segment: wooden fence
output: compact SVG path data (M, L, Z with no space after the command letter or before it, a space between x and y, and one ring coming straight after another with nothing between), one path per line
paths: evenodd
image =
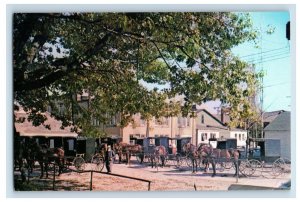
M89 173L90 171L90 191L92 191L93 179L93 173L97 173L107 175L123 178L127 178L128 179L140 181L148 183L148 191L150 191L151 185L151 181L144 179L128 176L117 174L104 172L92 170L84 170L82 171L76 170L69 168L65 167L64 170L68 170L72 172L81 173ZM56 171L56 167L57 165L53 163L50 164L54 164L53 183L53 190L55 190L55 183Z

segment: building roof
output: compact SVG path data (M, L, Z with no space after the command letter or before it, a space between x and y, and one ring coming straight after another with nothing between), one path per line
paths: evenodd
M209 131L214 131L219 132L228 131L228 128L226 127L211 126L209 125L204 126L202 125L198 125L197 124L196 129L200 130Z
M203 111L213 118L214 120L220 124L225 127L224 123L223 123L217 118L205 109L198 109L197 112L198 113Z
M290 129L290 121L291 117L290 112L286 111L284 111L279 114L278 115L269 125L264 128L264 131L289 131Z
M46 125L50 125L51 129L51 130L47 129L44 125L34 126L33 127L32 122L27 121L28 115L25 111L20 108L20 110L14 112L17 120L21 118L25 120L21 123L19 122L15 122L16 129L20 134L20 136L26 136L31 137L35 136L52 137L70 137L77 138L78 134L74 132L71 132L71 127L66 127L63 129L61 128L62 124L62 122L57 120L52 117L51 116L49 112L41 113L47 117L47 120L43 123Z
M224 121L223 119L223 124L226 124L230 122L230 118L228 114L224 113L223 115ZM215 117L220 121L221 121L221 114L214 114Z
M279 111L268 112L264 112L263 115L263 121L266 122L270 123L271 122L277 118L277 116L283 112L285 111L283 110L277 110Z
M197 110L197 114L198 113L202 111L203 111L213 118L215 121L221 124L221 126L216 126L208 125L202 126L204 125L196 125L196 129L201 130L209 130L220 131L218 132L223 131L245 131L244 129L234 128L228 129L230 128L223 124L216 116L215 116L210 113L205 109L201 109Z

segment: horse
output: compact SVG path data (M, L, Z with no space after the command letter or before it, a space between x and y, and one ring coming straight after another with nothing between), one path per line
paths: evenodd
M192 171L193 173L197 172L197 159L199 159L199 153L196 146L190 143L186 143L188 144L183 145L183 151L186 155L191 161L192 165Z
M25 149L25 145L24 141L22 141L18 139L14 141L14 170L17 170L17 167L20 172L24 166L24 163L26 154Z
M140 157L141 161L142 164L143 162L144 155L143 152L143 148L142 146L137 144L133 145L128 144L128 143L121 142L113 145L116 154L118 154L119 158L119 163L123 162L122 161L122 157L124 153L125 155L127 165L128 164L130 164L130 159L132 154L138 155Z
M164 167L165 165L165 163L167 152L166 148L163 146L155 146L151 152L150 150L150 155L151 165L152 169L155 165L156 169L159 161L160 159L161 161L161 166Z
M48 178L48 174L49 164L53 162L58 165L59 170L58 171L58 176L61 174L65 163L64 154L64 150L61 148L49 148L48 145L44 144L40 145L36 142L35 141L28 145L26 161L28 162L28 169L29 167L32 173L34 162L36 161L38 162L41 168L41 174L40 178L43 178L44 174L45 171L46 173L46 178Z
M216 174L216 159L225 159L228 161L230 161L232 157L234 160L235 172L234 176L238 175L237 174L238 166L239 166L237 162L238 162L239 156L239 151L235 149L216 149L211 147L211 145L206 144L202 144L198 147L198 151L200 155L200 160L201 158L204 162L205 160L205 171L207 172L209 165L210 162L212 164L213 172L212 176L213 178Z

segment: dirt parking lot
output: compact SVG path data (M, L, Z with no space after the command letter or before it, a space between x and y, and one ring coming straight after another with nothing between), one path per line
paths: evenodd
M217 172L216 177L211 177L212 169L207 173L200 171L193 173L186 166L179 170L173 166L168 166L163 168L159 167L158 169L152 168L150 166L138 164L139 163L133 161L130 166L123 164L113 164L113 173L116 174L139 178L151 181L150 191L176 191L227 190L233 185L244 186L242 185L261 186L268 188L277 188L290 181L290 173L286 173L276 178L268 178L256 175L249 177L241 176L238 180L233 176L234 172L233 169L222 172ZM93 173L92 187L93 191L148 191L148 183L104 174ZM91 173L77 173L68 171L56 178L55 185L55 190L76 191L86 191L90 190L90 185ZM35 184L34 186L40 187L39 190L52 190L52 175L49 176L49 179L39 179L39 172L37 168L36 170L30 178L30 182ZM86 164L85 170L89 170L93 168L93 164ZM15 172L15 176L17 176L19 172ZM104 167L103 172L107 171Z

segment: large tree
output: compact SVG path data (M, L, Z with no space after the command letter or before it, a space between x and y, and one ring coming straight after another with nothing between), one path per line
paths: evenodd
M159 114L160 107L146 111L149 100L145 99L148 95L155 93L141 84L146 83L165 84L156 100L150 102L162 107L164 101L161 97L171 98L177 95L182 95L186 98L182 110L183 114L187 115L193 103L200 104L206 101L218 99L231 108L232 126L236 125L239 119L245 118L253 113L253 108L248 98L254 95L257 82L257 74L250 69L248 64L233 55L230 49L246 41L255 39L256 35L252 28L249 16L244 13L228 13L218 12L200 13L180 12L166 13L15 13L13 20L13 46L14 100L21 105L30 113L34 124L39 124L44 120L40 113L46 110L46 106L51 105L55 117L64 121L64 125L68 125L75 114L86 114L85 121L94 116L104 122L108 114L121 113L121 125L125 126L130 120L132 115L140 112L149 117ZM88 109L79 106L74 95L83 93L83 89L88 90L91 102ZM64 114L55 113L55 100L65 101L66 110ZM79 122L75 124L84 127L87 123Z

